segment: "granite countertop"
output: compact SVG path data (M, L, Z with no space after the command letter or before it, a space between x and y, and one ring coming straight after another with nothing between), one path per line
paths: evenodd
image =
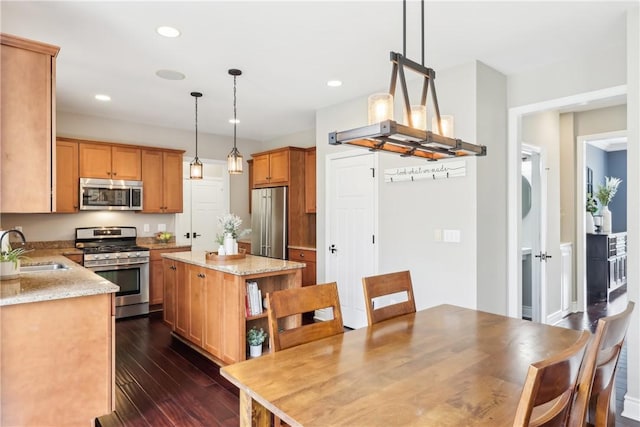
M69 269L52 271L34 272L28 273L22 272L19 278L0 281L0 306L5 306L18 304L86 296L117 292L120 287L77 264L62 255L53 255L51 256L30 256L28 261L23 261L24 264L53 263L59 263L65 265Z
M277 259L258 256L248 255L244 258L223 263L206 260L205 251L190 251L186 252L175 252L162 254L162 257L195 265L209 269L240 276L297 269L301 269L307 266L305 263Z

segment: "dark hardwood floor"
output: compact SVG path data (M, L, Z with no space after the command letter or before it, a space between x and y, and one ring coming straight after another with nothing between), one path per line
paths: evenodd
M161 321L161 313L154 313L147 317L121 320L116 323L116 412L96 419L96 426L104 427L125 426L239 426L238 412L239 404L237 389L220 376L218 367L180 342L171 338L170 331ZM557 326L594 331L598 318L621 312L628 302L623 288L608 304L602 303L590 306L586 313L577 313L566 317ZM617 414L621 414L623 398L626 391L626 345L620 359L616 383ZM616 420L617 427L640 427L640 423L618 416Z

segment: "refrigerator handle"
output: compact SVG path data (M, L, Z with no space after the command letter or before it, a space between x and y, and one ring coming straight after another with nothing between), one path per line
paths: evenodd
M265 256L270 257L271 255L271 244L272 246L271 238L273 237L271 234L272 208L273 210L272 201L273 203L272 196L272 190L267 190L265 217L266 227L265 226L266 233L266 237Z

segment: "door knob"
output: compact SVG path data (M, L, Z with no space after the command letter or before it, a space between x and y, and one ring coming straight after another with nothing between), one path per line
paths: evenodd
M185 234L184 236L187 238L190 238L190 233L188 232L186 233Z
M329 251L332 253L333 253L337 252L337 248L336 248L335 244L333 244L329 247Z
M202 235L195 232L193 232L193 237L194 239L198 237L199 236L200 236Z
M545 261L550 258L552 258L552 256L547 254L546 252L540 252L539 254L535 255L536 258L540 258L541 261Z

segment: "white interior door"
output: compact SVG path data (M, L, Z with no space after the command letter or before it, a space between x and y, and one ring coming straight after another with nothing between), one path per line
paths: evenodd
M226 169L226 162L211 160L203 160L203 180L189 180L189 162L184 162L183 199L183 213L176 215L176 240L178 244L186 244L191 245L192 250L206 250L210 251L217 250L216 234L220 232L217 218L230 211L229 179Z
M344 325L351 328L359 328L367 325L367 319L362 284L363 277L375 274L377 264L375 246L373 239L375 234L376 186L376 179L373 175L376 165L376 156L372 153L351 152L328 157L327 178L327 232L328 251L326 263L326 281L337 281Z

